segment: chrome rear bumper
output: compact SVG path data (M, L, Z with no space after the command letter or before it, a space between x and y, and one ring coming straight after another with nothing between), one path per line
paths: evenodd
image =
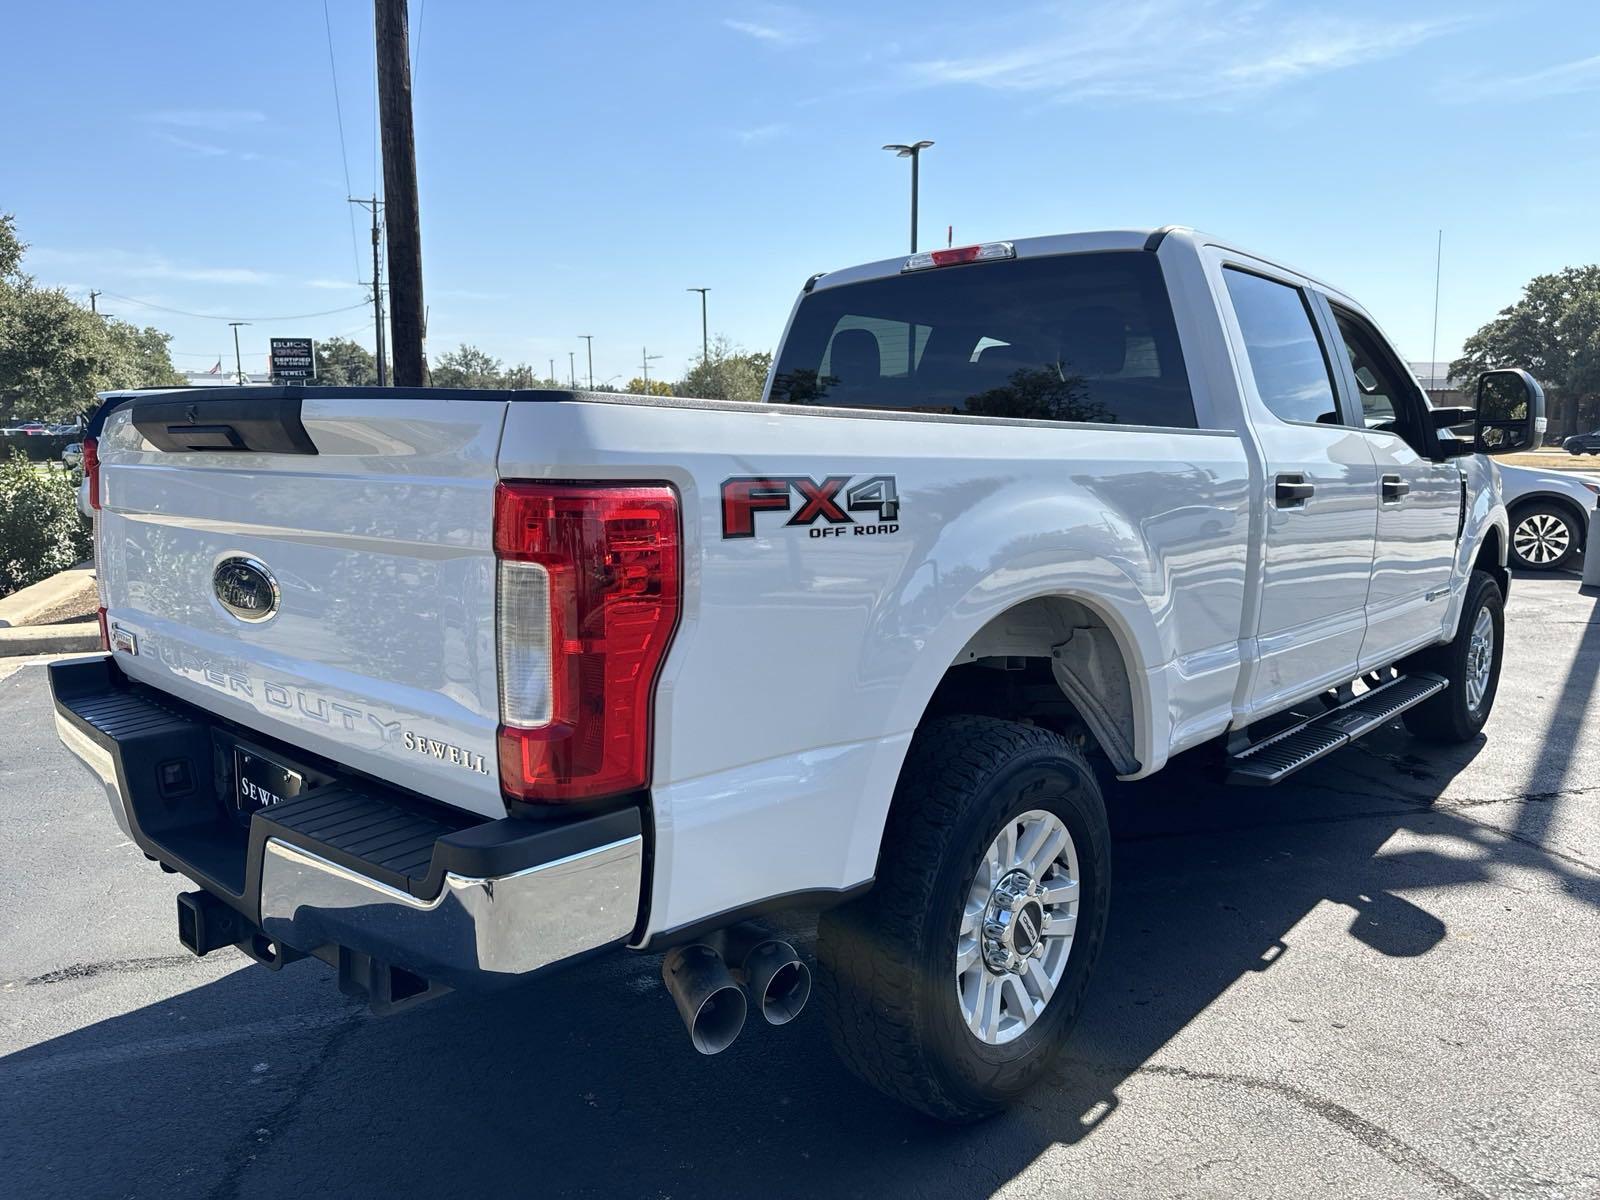
M431 978L457 979L472 975L521 975L627 937L635 924L642 876L643 840L638 835L498 877L466 877L446 872L439 895L425 901L278 839L266 840L260 879L260 927L269 937L304 950L331 943L362 951L384 961L402 964Z
M223 801L231 784L216 772L233 757L214 751L238 736L201 710L123 679L108 656L52 664L50 671L59 738L102 783L118 827L148 856L189 877L272 942L334 962L345 949L458 988L517 977L586 952L625 941L638 922L645 866L641 815L637 807L562 821L488 820L423 804L367 781L321 771L322 786L251 814L247 829ZM188 789L175 791L157 780L176 762ZM392 853L397 840L406 847L402 868ZM293 762L292 748L273 749Z

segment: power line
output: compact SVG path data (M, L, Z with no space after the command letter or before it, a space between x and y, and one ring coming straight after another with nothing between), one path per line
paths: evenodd
M277 316L257 316L246 318L235 318L227 315L205 314L165 306L105 290L102 294L150 309L193 318L230 322L236 319L264 323L278 321L298 320L330 315L367 307L370 301L364 300L355 304L318 312Z
M336 113L336 120L341 151L341 159L347 196L352 195L348 162L348 154L342 119L342 104L340 99L330 19L327 0L323 4L325 28ZM353 210L347 206L355 276L358 281L360 277L360 255L354 220Z
M412 64L411 69L413 92L417 73L417 66L420 60L421 36L426 8L426 0L421 0L413 43Z

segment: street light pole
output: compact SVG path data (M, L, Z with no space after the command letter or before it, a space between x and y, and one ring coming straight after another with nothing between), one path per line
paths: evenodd
M242 326L248 326L250 322L238 321L228 322L233 330L236 354L236 384L243 386L245 379L242 369L242 360L240 352L238 329Z
M920 140L910 144L888 144L883 146L883 150L896 152L897 157L911 158L911 224L910 248L914 254L917 249L919 179L919 164L920 152L934 144L931 140Z
M706 363L709 357L708 344L707 299L707 294L711 289L707 287L690 287L685 290L692 292L698 292L701 298L702 316L702 341L703 345L702 364Z
M587 347L588 375L588 386L591 391L594 389L594 382L592 356L592 335L577 335L581 338L586 341Z

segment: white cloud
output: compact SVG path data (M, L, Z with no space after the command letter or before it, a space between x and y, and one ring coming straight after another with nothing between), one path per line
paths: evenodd
M327 278L313 278L304 281L303 286L321 290L343 290L360 289L365 290L363 286L351 280L342 280Z
M812 23L806 15L786 5L764 5L739 17L724 18L722 24L727 28L762 42L782 46L800 45L816 40L817 35Z
M998 36L992 40L1017 47L994 53L916 61L908 66L907 80L918 85L962 85L1041 94L1060 100L1105 99L1143 101L1222 99L1264 91L1295 80L1387 58L1462 26L1461 18L1380 20L1308 14L1302 7L1260 0L1129 0L1086 8L1054 6L1046 16L1034 11L1027 20L1038 31L1029 38Z
M1528 100L1575 94L1600 89L1600 54L1521 74L1466 83L1453 83L1445 94L1448 99L1466 101L1483 99L1506 100Z
M145 113L142 119L150 123L187 129L220 132L234 130L264 123L268 120L265 114L256 110L230 109L174 109Z
M501 301L507 298L505 293L457 287L445 287L433 288L426 288L426 297L430 299L452 300L470 302L490 302Z
M92 265L98 275L111 278L250 285L260 285L278 282L280 277L274 273L249 268L224 266L194 266L179 264L159 255L139 254L116 250L65 250L37 247L30 250L30 261L79 267Z
M734 131L733 135L741 144L752 145L764 143L775 139L786 133L790 128L786 123L773 122L761 125Z

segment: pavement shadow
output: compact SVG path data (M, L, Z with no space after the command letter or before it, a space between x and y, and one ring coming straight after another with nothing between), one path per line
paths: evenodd
M330 971L312 961L271 974L252 966L0 1060L0 1171L22 1194L276 1196L312 1189L339 1195L859 1196L991 1194L1053 1145L1087 1139L1118 1104L1118 1087L1236 982L1296 954L1292 930L1315 906L1330 901L1350 908L1350 936L1398 960L1426 954L1446 935L1441 920L1396 892L1481 881L1508 845L1525 858L1538 849L1509 842L1461 814L1431 805L1483 745L1424 751L1396 728L1372 735L1363 750L1306 770L1299 782L1264 792L1170 783L1200 777L1202 760L1177 761L1162 778L1112 790L1117 882L1109 937L1084 1014L1056 1077L1014 1112L972 1128L949 1129L912 1116L856 1082L833 1058L818 1020L809 1015L782 1029L751 1028L730 1051L710 1061L694 1054L655 975L655 960L619 954L494 995L455 995L404 1016L376 1021L337 996ZM1483 848L1480 856L1380 852L1396 831L1418 822ZM193 970L178 959L152 959L116 970ZM74 975L60 971L21 986L69 987ZM788 929L803 944L814 930L804 922Z

